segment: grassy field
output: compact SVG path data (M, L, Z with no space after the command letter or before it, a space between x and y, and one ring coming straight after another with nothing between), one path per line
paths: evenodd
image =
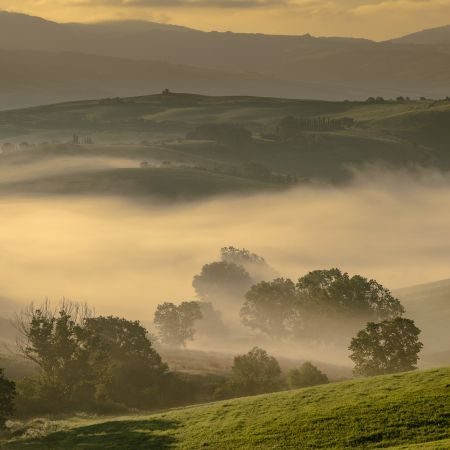
M102 448L107 449L162 449L169 448L192 449L350 449L392 448L399 449L431 449L450 448L450 368L445 368L336 383L318 387L233 400L180 409L144 416L105 418L76 417L55 422L35 421L35 430L29 428L28 433L34 437L18 437L1 447L7 449L36 449L49 450Z

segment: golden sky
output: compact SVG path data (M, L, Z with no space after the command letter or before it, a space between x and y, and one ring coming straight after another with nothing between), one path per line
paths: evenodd
M0 0L0 9L22 12L64 22L87 22L116 19L142 19L182 25L205 30L299 34L355 36L380 40L398 36L423 29L450 24L450 0Z

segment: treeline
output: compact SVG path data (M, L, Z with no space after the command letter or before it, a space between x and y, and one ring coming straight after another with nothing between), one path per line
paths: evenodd
M332 131L348 129L354 125L354 119L346 117L341 118L329 117L314 117L298 118L291 116L287 116L280 121L276 129L276 135L282 139L289 139L297 137L300 134L305 131Z
M319 346L352 351L351 358L355 364L354 374L367 376L415 369L422 346L419 340L420 331L410 319L404 317L405 309L389 290L375 280L358 275L352 276L336 268L312 271L294 281L280 276L267 263L265 259L244 249L228 247L222 249L220 260L205 264L192 281L198 300L178 304L167 302L157 307L155 323L161 341L169 345L177 344L183 346L190 340L195 340L198 331L201 335L209 323L207 336L210 341L227 338L227 320L222 320L222 313L236 311L240 321L255 339L295 345L301 343L312 348Z
M6 420L14 414L19 418L38 415L83 412L99 414L124 413L138 410L145 411L247 395L252 395L292 388L311 386L328 382L327 376L309 362L290 372L287 376L283 374L277 360L261 348L255 347L246 354L235 356L230 376L204 375L193 375L171 371L163 361L153 345L154 338L139 322L117 317L95 316L87 306L68 301L62 301L57 309L52 309L48 301L38 307L31 305L19 315L17 325L21 335L19 351L22 356L35 364L38 370L36 375L13 382L7 379L0 368L0 430L5 427ZM172 345L180 345L188 337L192 337L194 331L185 325L202 316L195 302L184 302L177 309L164 304L161 309L168 313L173 323L177 321L184 334L174 340L174 334L166 335ZM157 311L155 321L160 317Z
M191 140L210 140L227 145L241 145L249 143L252 138L251 132L243 126L238 124L224 123L209 123L200 125L193 130L189 131L186 136L186 139Z

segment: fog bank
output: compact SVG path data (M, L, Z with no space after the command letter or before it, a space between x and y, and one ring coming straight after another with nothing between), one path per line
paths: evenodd
M0 198L0 259L2 270L0 277L0 296L22 301L40 301L47 297L55 300L63 296L91 304L100 313L121 314L146 321L151 320L155 306L162 301L179 301L195 297L190 281L203 264L217 259L220 246L231 245L248 248L264 257L281 274L295 278L313 269L335 267L376 279L390 289L447 278L450 274L450 238L450 183L445 177L429 172L412 175L375 172L356 175L356 181L350 187L300 187L285 193L241 198L224 198L181 205L163 206L150 203L138 203L114 198Z

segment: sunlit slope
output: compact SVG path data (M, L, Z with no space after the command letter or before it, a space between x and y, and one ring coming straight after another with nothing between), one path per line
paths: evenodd
M422 339L425 345L423 351L423 357L421 363L426 366L446 365L450 364L450 280L440 281L396 290L395 294L400 298L406 309L407 316L413 318L422 331Z
M312 388L221 402L195 407L191 407L148 416L120 417L110 420L90 420L78 418L60 422L55 425L58 431L50 433L43 437L12 443L4 448L11 449L31 448L36 449L101 448L116 449L131 448L136 450L153 448L212 449L286 449L413 448L446 448L450 440L450 368L416 372L345 382Z

